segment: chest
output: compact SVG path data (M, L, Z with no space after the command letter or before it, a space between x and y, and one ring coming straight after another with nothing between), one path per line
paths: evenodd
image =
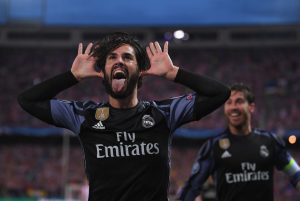
M270 140L258 137L259 138L254 137L252 138L235 140L237 139L221 139L215 147L214 152L214 156L216 164L216 167L222 167L226 169L229 169L233 171L255 171L259 170L268 169L272 167L274 162L273 163L274 153L274 149Z
M102 117L97 116L97 111L91 111L86 114L86 119L81 126L80 139L85 150L85 153L96 159L121 158L128 158L126 157L136 158L162 155L167 157L168 151L168 146L170 135L170 131L167 125L164 117L159 111L149 108L150 109L127 111L111 111L104 113Z

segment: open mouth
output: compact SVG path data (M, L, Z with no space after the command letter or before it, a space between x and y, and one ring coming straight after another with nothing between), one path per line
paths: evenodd
M113 71L113 79L126 79L126 72L122 71L124 70L117 69Z
M121 91L125 90L127 82L126 83L128 76L128 72L126 68L118 66L117 66L113 69L112 74L112 87L113 91L117 92L121 92Z
M240 116L240 113L238 112L234 112L230 113L231 118L232 117L236 117Z

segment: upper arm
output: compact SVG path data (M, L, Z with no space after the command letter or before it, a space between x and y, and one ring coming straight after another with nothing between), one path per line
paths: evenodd
M196 120L193 112L194 110L194 105L196 98L197 97L193 94L188 94L190 95L186 95L174 98L164 102L164 103L160 105L161 108L166 107L168 107L168 112L164 112L167 119L168 126L172 132L178 128L180 126L185 123L192 122L190 121Z
M82 103L78 102L71 101L57 100L52 100L50 101L51 109L51 113L53 120L55 124L56 125L60 127L66 128L72 131L76 134L80 133L80 128L82 123L84 120L84 116L82 115L83 111L83 107Z
M273 140L274 138L275 148L275 163L276 167L278 170L282 170L290 179L292 184L295 186L297 185L297 184L300 180L300 169L298 164L295 160L287 150L284 142L281 138L273 134L272 133Z
M209 141L203 145L199 151L197 160L195 161L193 165L191 174L188 180L178 196L181 200L194 200L200 193L203 186L203 185L209 176L213 171L214 167L214 162L212 152L212 141Z
M209 140L203 145L199 151L197 160L194 163L192 172L191 177L192 185L197 188L201 188L204 183L212 172L214 168L213 149L213 144L212 140Z

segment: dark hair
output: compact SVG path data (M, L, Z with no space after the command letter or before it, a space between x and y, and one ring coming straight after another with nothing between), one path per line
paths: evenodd
M139 71L143 71L148 70L150 66L150 62L146 52L145 50L146 49L141 46L136 38L126 33L120 32L115 32L104 37L102 40L95 42L92 48L92 56L96 57L96 64L98 69L104 72L104 68L106 63L106 59L108 55L109 54L113 51L121 46L126 44L131 46L134 49ZM141 87L142 83L142 77L139 77L138 82L138 88Z
M149 63L150 63L147 55L145 49L139 43L137 39L130 35L126 33L120 32L115 32L104 37L102 40L95 42L92 49L92 56L96 57L97 61L96 62L98 68L103 71L106 63L106 59L108 55L109 54L113 51L121 46L126 44L131 46L134 49L136 58L137 59L138 67L140 71L144 71L148 69L150 65Z
M245 97L249 104L250 103L254 103L255 99L255 97L253 93L248 86L247 86L243 83L235 83L231 85L230 88L231 91L238 91L243 93Z

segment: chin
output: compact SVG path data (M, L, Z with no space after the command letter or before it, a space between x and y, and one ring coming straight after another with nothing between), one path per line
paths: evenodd
M131 95L133 92L134 91L124 90L126 91L118 92L113 92L113 91L110 93L109 93L113 98L120 99L124 99Z
M244 123L242 122L237 122L233 123L235 122L230 122L230 124L231 126L236 128L239 129L243 127Z

